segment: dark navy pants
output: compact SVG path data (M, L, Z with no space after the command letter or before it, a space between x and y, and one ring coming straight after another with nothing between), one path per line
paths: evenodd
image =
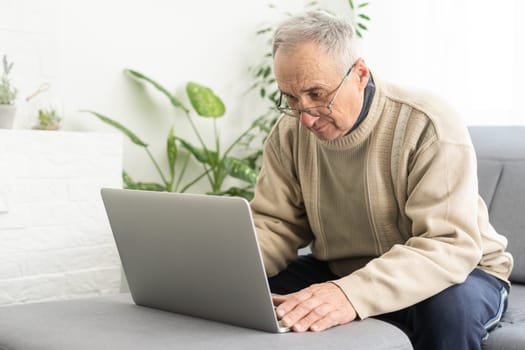
M407 334L416 350L423 349L427 350L438 349L470 350L481 349L481 342L488 337L488 332L497 325L506 308L508 292L505 283L479 269L474 269L464 283L452 286L434 296L414 305L398 311L375 317L398 326ZM311 255L301 256L278 275L269 279L270 288L273 293L282 294L288 294L305 288L312 284L338 279L330 270L327 263L318 260Z

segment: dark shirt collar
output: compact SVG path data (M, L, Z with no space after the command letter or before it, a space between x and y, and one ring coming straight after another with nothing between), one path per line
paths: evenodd
M364 92L363 104L362 109L355 123L346 135L350 133L358 127L366 117L369 111L375 92L376 87L373 78L372 73L370 73L370 77L366 86Z

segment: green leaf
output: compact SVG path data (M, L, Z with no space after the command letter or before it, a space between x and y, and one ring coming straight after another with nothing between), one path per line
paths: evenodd
M364 2L366 3L359 4L358 7L361 8L365 7L369 5L369 2Z
M174 107L179 108L183 110L189 114L189 110L185 107L183 103L173 95L165 88L160 84L152 79L137 71L129 69L125 69L124 72L126 74L130 77L140 82L146 82L151 84L168 98L170 102Z
M193 82L189 82L186 86L186 90L189 98L193 107L198 115L205 117L210 117L215 118L223 116L225 113L225 107L222 101L219 97L215 95L213 91L209 88Z
M278 95L279 91L275 91L269 95L269 99L275 103L276 105L278 101Z
M262 149L258 149L258 150L251 154L241 159L243 161L248 164L251 168L256 169L258 160L262 156L263 152Z
M358 37L361 38L363 37L361 32L356 28L355 31Z
M260 89L260 95L263 99L265 97L266 93L266 91L264 87Z
M174 131L174 127L173 126L170 130L167 140L167 153L170 171L171 177L173 180L175 173L175 163L177 155L176 137L175 136Z
M362 29L365 30L369 29L365 26L365 25L361 23L357 23L357 26Z
M153 183L135 182L132 179L127 173L126 171L123 171L122 176L124 184L126 189L138 190L157 191L166 191L166 187L162 185L157 183Z
M262 29L256 32L256 35L258 35L266 33L272 31L272 27L269 27Z
M318 2L314 0L314 1L309 2L306 6L309 7L317 6L318 4Z
M364 14L360 14L357 16L365 20L370 21L370 17Z
M266 115L263 115L255 120L252 124L253 125L257 127L266 134L270 132L277 121L278 117L273 118L269 120Z
M132 142L137 145L144 147L149 147L147 146L149 145L144 142L137 136L131 131L118 122L103 115L99 113L93 111L87 110L82 110L79 112L86 112L94 115L107 124L108 124L116 128L122 132L129 137Z
M352 0L348 0L349 5L352 10L354 10L354 5Z
M135 183L132 179L127 173L125 170L123 170L122 175L123 182L125 186L125 188L133 189L136 184Z
M217 194L220 195L225 195L239 197L245 198L246 200L250 201L252 200L254 196L254 191L243 188L236 187L232 187L227 190L219 193Z
M244 181L249 183L253 185L256 183L257 177L257 173L248 163L241 160L237 158L231 157L226 157L224 160L224 165L229 175L233 177Z
M193 146L192 144L185 140L179 137L175 137L187 151L188 150L199 162L203 163L207 163L207 156L206 151L200 148Z
M166 187L160 184L156 183L151 183L140 182L136 183L136 188L134 189L149 191L154 191L163 192L167 190Z
M265 78L265 79L270 75L272 70L270 66L266 67L266 68L264 72L263 78Z
M213 166L217 163L217 153L212 151L207 151L201 148L196 147L187 141L179 137L175 137L187 151L188 150L200 163L204 163Z

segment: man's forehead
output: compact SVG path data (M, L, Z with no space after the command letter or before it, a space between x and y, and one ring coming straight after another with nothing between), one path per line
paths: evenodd
M274 62L274 71L277 82L281 91L291 93L302 93L318 89L328 89L332 87L333 81L337 81L340 77L334 66L333 61L318 56L310 55L298 55L288 54L280 55L276 54Z
M277 80L279 90L285 94L290 95L300 95L309 93L314 92L331 90L333 88L333 84L330 80L326 79L312 79L305 77L304 79L284 80Z

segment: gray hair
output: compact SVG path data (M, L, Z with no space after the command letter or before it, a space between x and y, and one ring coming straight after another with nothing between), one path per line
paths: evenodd
M353 26L349 22L345 21L323 11L310 11L301 15L293 16L289 18L278 26L273 37L273 48L272 53L275 58L276 51L280 49L288 51L306 42L315 42L329 54L333 57L343 74L347 71L352 64L357 60L358 56L354 41L355 34Z

